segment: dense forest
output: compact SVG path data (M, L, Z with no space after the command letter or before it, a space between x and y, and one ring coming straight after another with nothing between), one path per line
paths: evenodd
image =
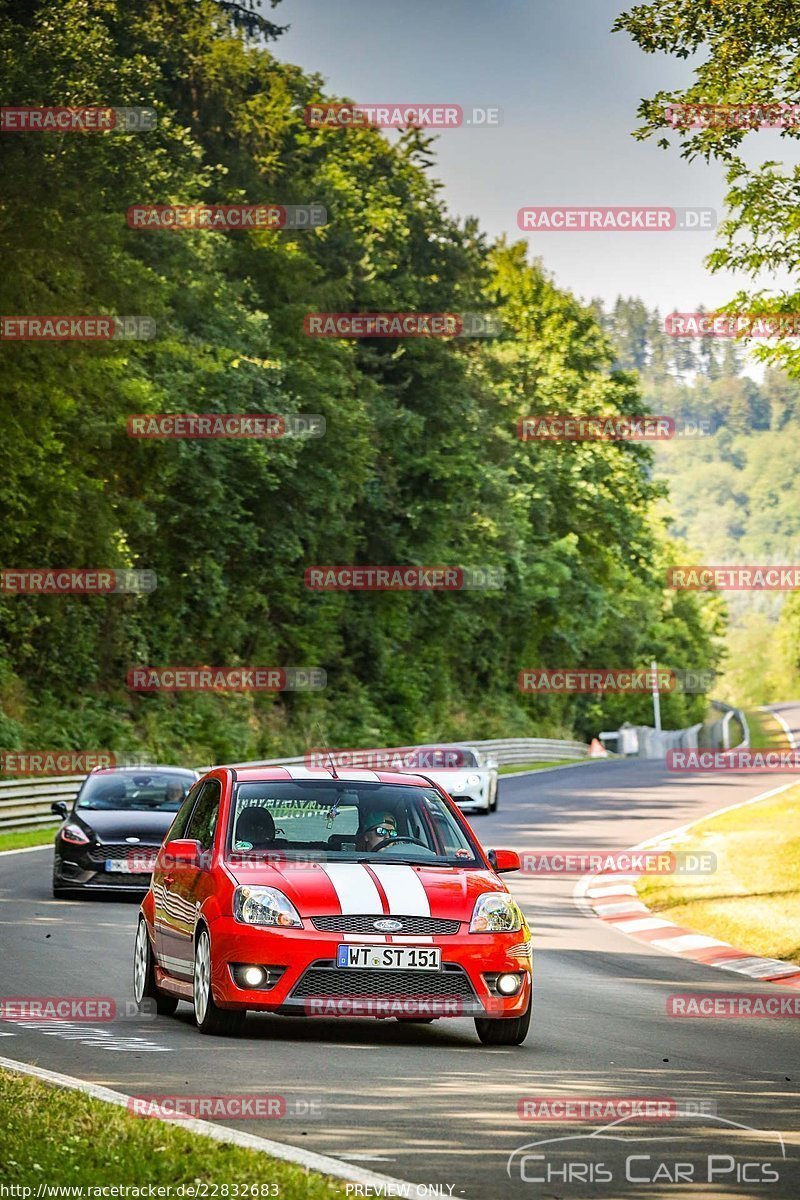
M597 300L593 306L614 344L618 368L638 371L643 394L651 411L668 415L698 431L697 435L658 443L655 452L655 475L668 483L672 535L691 546L694 561L706 563L796 564L800 559L800 380L774 365L758 371L738 342L725 339L674 339L664 334L664 318L637 299L620 297L608 313ZM716 690L718 697L737 703L763 703L800 692L800 601L779 593L732 593L725 597L730 616L726 670Z
M0 6L4 104L150 106L158 117L147 131L19 132L4 134L2 311L7 314L139 314L156 321L150 340L4 342L0 408L0 561L4 568L100 566L154 571L158 588L140 596L0 596L0 746L107 747L191 762L253 757L318 745L380 745L474 736L579 733L648 717L649 697L522 697L516 685L518 670L538 665L709 667L717 663L721 620L718 600L664 589L665 567L686 555L668 539L650 448L632 443L520 443L516 419L537 412L640 413L653 398L640 394L634 348L621 357L597 312L557 288L520 244L490 243L475 221L456 222L439 199L432 140L412 129L390 139L375 129L309 129L303 106L327 97L322 80L277 57L280 28L234 4L203 0L31 0ZM317 692L144 695L127 691L127 671L136 664L317 666L327 671L328 687ZM334 563L490 566L504 573L502 591L316 593L303 586L307 566ZM131 204L202 203L319 204L328 212L325 226L239 232L138 230L125 221ZM257 440L142 440L127 435L130 413L322 414L324 437ZM330 339L303 333L308 312L483 312L502 324L495 338ZM665 723L675 726L703 717L704 697L672 694L663 701Z

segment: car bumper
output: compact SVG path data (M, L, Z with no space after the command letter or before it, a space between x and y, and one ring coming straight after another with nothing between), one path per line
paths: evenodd
M515 1017L527 1011L532 992L532 965L531 942L524 943L524 933L488 935L462 933L451 937L408 938L402 943L337 933L326 934L314 929L276 931L246 927L231 918L220 918L210 926L214 1000L221 1007L310 1016L361 1016L418 1018L470 1016ZM376 944L435 946L442 950L442 968L440 972L336 968L337 947L342 944ZM269 989L239 987L230 967L243 964L284 969L277 982ZM520 976L520 991L510 998L499 994L495 985L497 976L508 972Z
M150 885L151 873L107 871L104 864L81 857L67 858L56 853L54 862L53 881L54 886L59 888L82 889L97 891L145 893Z
M467 811L484 810L488 808L489 804L488 799L482 788L466 789L464 792L451 794L453 800L460 809Z

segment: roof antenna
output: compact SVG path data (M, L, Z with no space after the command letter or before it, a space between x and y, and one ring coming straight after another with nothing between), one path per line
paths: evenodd
M327 768L335 780L340 779L336 771L332 755L327 743L327 740L322 732L321 726L319 724L318 727L321 741L324 749L327 754L329 761Z

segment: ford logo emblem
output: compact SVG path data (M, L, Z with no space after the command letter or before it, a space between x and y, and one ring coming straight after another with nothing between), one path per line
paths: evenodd
M401 921L390 919L385 919L381 920L377 920L373 922L373 927L382 932L395 932L403 928L403 922Z

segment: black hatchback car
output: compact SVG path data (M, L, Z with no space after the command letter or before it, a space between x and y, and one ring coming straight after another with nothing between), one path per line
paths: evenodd
M53 802L52 811L65 820L56 835L53 877L53 896L60 897L77 890L143 892L149 887L153 864L159 847L186 795L198 776L196 772L183 768L163 766L96 769L85 780L71 809L62 801Z

